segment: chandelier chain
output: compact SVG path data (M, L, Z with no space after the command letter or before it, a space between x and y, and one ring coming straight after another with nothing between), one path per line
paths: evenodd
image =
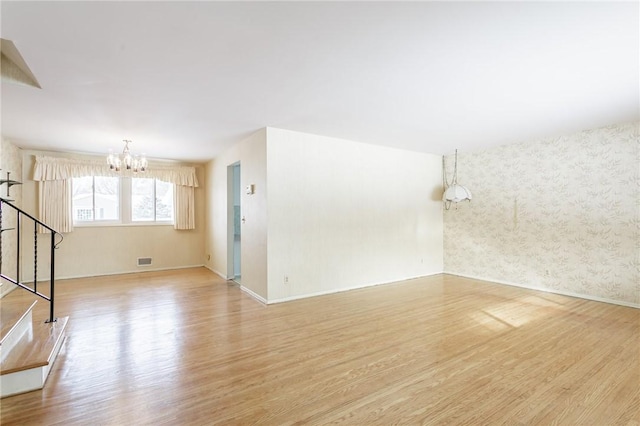
M457 148L455 151L454 170L451 182L448 181L447 176L445 164L445 158L444 155L442 159L443 177L443 185L445 189L455 184L457 184Z

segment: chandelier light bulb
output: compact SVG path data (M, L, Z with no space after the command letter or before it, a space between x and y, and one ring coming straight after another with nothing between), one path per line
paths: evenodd
M125 170L131 171L134 173L147 171L148 165L145 153L141 156L136 155L132 155L129 148L130 140L123 140L125 145L121 155L115 154L110 149L107 159L107 163L110 169L118 173L124 165Z

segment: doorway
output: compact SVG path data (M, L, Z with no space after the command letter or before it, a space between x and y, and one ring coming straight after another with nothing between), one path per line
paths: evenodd
M240 161L228 167L228 202L229 207L228 212L229 235L228 256L228 278L238 283L241 283L241 177L240 179L241 171Z

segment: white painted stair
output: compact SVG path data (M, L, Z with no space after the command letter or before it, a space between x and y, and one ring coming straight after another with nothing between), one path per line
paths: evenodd
M52 323L47 323L42 319L33 320L33 310L37 300L8 296L0 299L0 397L4 397L35 390L43 388L52 366L64 341L68 317L60 318Z

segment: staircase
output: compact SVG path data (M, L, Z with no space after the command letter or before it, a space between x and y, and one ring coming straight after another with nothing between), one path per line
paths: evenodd
M54 280L55 250L62 239L60 234L4 199L0 197L0 285L16 286L14 290L0 298L0 398L43 388L54 362L64 343L68 317L54 318ZM33 271L28 279L24 280L22 268L22 249L28 237L33 243ZM38 277L38 255L49 250L49 276L45 281ZM38 248L38 236L48 234L49 244ZM11 253L14 265L3 265L3 254ZM38 301L47 301L50 306L39 306ZM9 231L13 233L10 238L2 234ZM10 222L11 228L5 225Z
M64 342L68 317L59 318L54 322L37 321L33 319L33 310L38 301L23 296L20 292L15 291L2 299L0 309L0 398L43 388L52 366Z

